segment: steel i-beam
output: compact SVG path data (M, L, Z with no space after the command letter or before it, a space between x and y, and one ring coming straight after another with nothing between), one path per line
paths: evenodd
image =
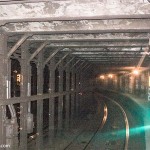
M75 114L75 92L74 94L75 86L75 68L73 68L71 72L72 74L71 78L72 82L71 83L71 92L72 90L71 99L71 117L73 123L73 119Z
M11 58L10 57L17 49L29 36L32 36L28 34L24 34L21 38L11 49L8 53L7 56L7 58Z
M72 52L69 52L67 53L59 60L55 66L56 69L60 63Z
M41 101L37 101L37 131L38 135L36 141L36 149L42 150L43 148L43 99L39 100ZM37 73L37 94L42 95L43 93L43 54L41 51L38 55L38 63L37 70L38 68Z
M0 83L2 83L4 84L0 84L0 97L3 101L6 97L6 82L8 81L3 81L5 78L7 72L6 68L7 64L5 60L7 56L7 36L3 34L0 34L0 54L1 52L0 59L1 60L0 67L0 73L1 71L0 78ZM5 125L6 115L6 106L0 106L0 145L6 144L6 133L4 125ZM3 150L6 149L2 147L1 149Z
M28 70L27 62L28 56L27 51L28 53L29 44L28 42L24 42L26 43L22 44L21 49L21 76L22 74L21 83L21 97L26 97L27 95L27 81L28 75L27 68ZM28 107L27 109L28 104L26 103L20 103L20 112L21 110L20 119L20 130L21 128L20 133L20 150L23 150L21 149L27 150L27 111Z
M55 129L54 122L54 111L55 113L54 106L54 97L51 96L55 89L55 67L54 69L55 63L54 58L52 58L50 62L49 69L50 74L49 79L49 138L50 144L53 144L54 136L54 127Z
M72 57L64 66L65 69L75 58L76 57Z
M30 57L28 61L29 64L30 62L35 56L39 54L48 43L47 41L43 43L42 43L38 49L37 47L37 49Z
M67 94L66 97L66 112L65 117L66 115L65 126L67 130L69 126L70 115L69 114L70 107L69 109L70 103L70 94ZM66 91L69 91L70 89L70 70L68 65L66 68Z
M53 51L51 55L47 58L43 64L44 64L44 67L57 53L63 48L59 48L59 49Z
M81 60L80 59L78 60L71 66L70 70L72 70Z
M63 115L63 95L60 95L58 101L58 135L61 134L63 125L63 117L62 119ZM62 93L63 91L63 72L62 63L61 63L58 69L59 73L59 93Z
M86 64L85 59L84 61L80 63L78 67L75 69L78 70L80 69L81 71L81 66L82 68L85 62Z

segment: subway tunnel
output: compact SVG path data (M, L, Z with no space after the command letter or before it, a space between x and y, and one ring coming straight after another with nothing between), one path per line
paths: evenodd
M48 0L0 0L0 83L0 150L150 150L150 64L150 33L150 0Z

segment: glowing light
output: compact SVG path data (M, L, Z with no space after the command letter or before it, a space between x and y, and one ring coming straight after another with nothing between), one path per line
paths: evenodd
M139 72L136 68L134 71L133 69L133 74L136 75L140 74L139 73Z
M113 75L111 74L108 75L109 78L113 78Z
M126 130L115 130L112 132L107 132L102 134L98 134L99 137L102 138L108 138L108 136L111 140L112 141L119 140L120 139L124 139L126 134ZM146 133L145 132L150 130L150 126L149 125L147 126L143 126L132 128L130 128L130 136L134 136L139 135L142 133ZM110 136L113 134L117 135L115 136Z
M102 75L101 74L100 79L104 80L102 79L105 79L105 77L106 76Z

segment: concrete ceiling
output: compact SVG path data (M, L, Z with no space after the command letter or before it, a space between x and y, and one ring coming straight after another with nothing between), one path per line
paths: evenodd
M84 61L88 64L93 64L97 66L115 67L136 66L145 53L145 51L149 45L150 31L150 3L146 0L22 0L13 1L9 0L0 0L0 32L8 35L8 46L10 50L18 41L25 40L29 41L30 48L29 49L32 55L46 40L46 44L42 45L44 53L45 59L47 59L51 53L60 48L60 56L64 57L69 50L71 52L65 57L73 58L77 61L78 60ZM141 66L148 66L150 60L148 50L147 54ZM13 55L9 54L14 57L19 57L19 49L17 49Z

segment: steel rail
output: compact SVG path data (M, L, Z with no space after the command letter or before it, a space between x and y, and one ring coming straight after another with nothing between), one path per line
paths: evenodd
M89 141L83 149L84 150L85 150L94 138L97 133L99 130L100 129L102 129L103 128L105 123L106 123L108 115L108 111L107 106L104 102L104 115L102 121L100 125L100 127L98 127L91 139Z
M106 104L104 102L104 115L101 126L100 127L101 130L104 126L107 120L108 114L108 110Z
M126 138L125 143L124 150L128 150L129 138L129 123L126 113L123 108L119 103L112 99L106 96L102 96L104 97L110 101L112 102L119 107L124 117L126 129Z
M84 149L88 146L94 137L98 130L103 128L103 127L106 122L108 115L108 110L106 105L104 102L104 113L102 121L100 127L98 127L98 128L92 137L89 141L87 145L86 145ZM72 142L67 143L69 144L62 149L65 150L68 148L69 148L70 145L73 144L73 143L78 137L84 133L85 129L83 130L81 130L78 135L74 137L71 141ZM29 143L33 140L35 140L38 135L37 133L33 134L28 138L28 143ZM42 135L45 136L47 135L47 130L46 132L47 128L44 129L45 133Z
M74 138L73 139L64 149L63 147L63 150L67 150L68 147L69 149L69 147L78 137L84 133L84 130L83 130Z
M104 102L104 104L103 115L104 113L102 121L100 122L100 126L98 126L98 127L94 133L94 134L90 139L88 143L87 143L83 149L84 150L86 149L95 136L98 131L98 130L103 128L107 120L108 115L108 111L107 106ZM78 135L75 136L68 144L69 145L66 145L63 149L63 150L67 150L73 143L76 139L77 141L77 138L81 136L85 131L85 129L83 130L81 130ZM28 139L28 143L29 143L33 140L35 140L38 135L36 132L35 134L31 135ZM48 135L47 134L47 131L46 132L47 129L46 127L44 131L46 131L43 135L44 136Z

